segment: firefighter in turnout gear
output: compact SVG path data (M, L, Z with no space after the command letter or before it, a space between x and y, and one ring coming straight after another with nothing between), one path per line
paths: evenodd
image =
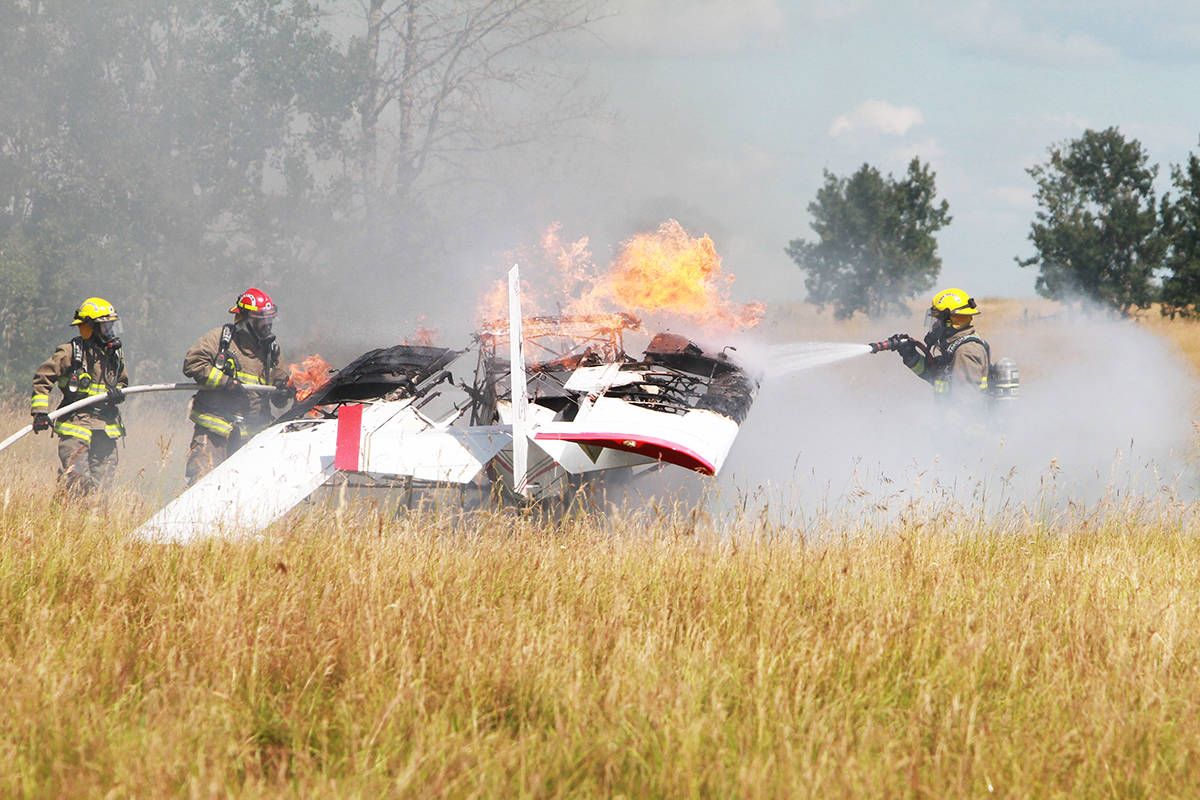
M190 417L195 425L186 465L187 484L191 485L238 449L245 440L267 427L271 421L269 403L283 407L294 394L287 386L288 371L280 366L280 351L272 330L277 308L270 297L260 289L250 288L241 294L229 311L235 315L233 322L208 331L186 352L183 364L183 373L207 389L193 396ZM273 385L279 390L272 394L245 391L240 387L248 384Z
M85 494L110 480L118 461L116 442L125 432L117 405L124 400L123 388L129 385L120 339L121 327L118 315L111 303L101 297L90 297L79 306L70 325L77 326L78 335L66 343L59 345L49 359L37 368L33 379L30 409L35 433L52 428L59 439L60 479L69 491ZM107 395L109 399L49 422L51 392L56 385L62 391L61 407L95 395Z
M905 336L895 347L902 357L903 363L920 377L932 385L936 397L954 400L956 404L973 405L987 400L989 387L990 351L988 343L974 332L973 320L980 312L974 299L961 289L951 288L936 293L927 312L928 332L924 338L929 355L920 350L915 342Z

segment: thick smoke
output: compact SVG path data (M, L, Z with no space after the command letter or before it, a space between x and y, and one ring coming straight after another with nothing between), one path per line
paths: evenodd
M1187 458L1192 446L1192 412L1198 384L1193 373L1167 342L1132 322L1064 311L1049 317L1025 317L991 325L985 313L976 328L990 342L993 358L1014 357L1021 371L1021 397L1002 413L980 418L947 410L935 401L930 387L910 373L892 352L865 356L767 378L720 479L724 497L804 515L820 512L894 515L912 507L948 501L989 513L1007 509L1045 510L1165 492L1172 497L1193 498L1197 480ZM772 356L789 350L761 344L754 354L769 367Z

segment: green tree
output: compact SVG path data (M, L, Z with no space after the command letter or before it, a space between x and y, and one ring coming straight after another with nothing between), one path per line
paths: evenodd
M1050 161L1027 170L1037 183L1036 197L1039 207L1029 237L1038 254L1028 259L1015 259L1022 267L1037 266L1040 270L1036 286L1040 295L1053 299L1087 298L1127 315L1133 307L1144 308L1157 298L1154 273L1163 266L1165 242L1159 222L1154 185L1158 167L1148 165L1148 157L1138 140L1126 140L1116 127L1098 131L1088 130L1079 138L1050 148Z
M340 55L313 7L302 0L139 0L40 3L0 0L0 108L0 281L1 337L8 355L1 378L8 384L22 384L50 344L66 336L70 310L86 295L109 296L130 321L127 330L135 360L161 355L156 366L174 373L178 340L195 334L175 323L215 294L228 295L249 276L279 280L287 276L306 219L324 198L313 176L314 166L340 148L340 131L352 110L353 93ZM331 101L331 86L345 89Z
M1179 196L1175 201L1165 197L1162 204L1163 229L1169 245L1163 265L1170 271L1162 285L1163 314L1194 316L1200 313L1200 158L1190 153L1186 165L1172 167L1172 183Z
M951 221L947 201L937 202L934 172L914 157L903 180L897 181L889 174L885 179L875 167L865 164L847 179L825 172L825 182L808 209L813 218L811 226L819 238L814 243L799 239L791 241L785 251L806 273L807 300L821 308L830 303L838 319L850 318L857 310L874 316L932 287L941 267L935 234Z

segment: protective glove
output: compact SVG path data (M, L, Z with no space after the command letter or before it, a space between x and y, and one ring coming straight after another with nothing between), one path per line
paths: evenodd
M900 356L905 366L911 369L919 363L920 359L920 355L917 343L910 338L898 343L895 349Z
M287 379L281 378L274 383L275 392L270 395L271 404L280 409L295 400L296 392L295 388L289 385Z
M106 396L106 403L115 406L125 401L126 395L120 386L113 386L108 392Z
M233 390L240 389L241 384L237 377L237 367L236 363L232 357L227 357L224 361L215 363L218 370L223 373L224 377L218 385L218 388L224 390Z
M47 413L33 413L32 427L33 433L38 433L51 427L51 422Z

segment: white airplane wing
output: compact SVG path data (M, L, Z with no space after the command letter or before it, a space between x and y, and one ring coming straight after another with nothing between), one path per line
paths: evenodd
M395 476L408 476L418 480L442 483L467 483L475 479L489 461L512 443L510 426L480 426L468 428L455 428L408 433L385 427L364 438L362 459L358 471Z
M326 482L334 472L337 425L332 421L296 422L275 426L256 436L229 458L164 507L133 533L147 541L184 543L209 536L231 536L252 534L268 526Z
M486 463L512 442L508 425L442 429L422 416L409 399L405 400L340 406L337 419L303 420L280 423L254 437L241 449L153 516L134 535L149 541L180 543L211 536L247 536L265 529L323 485L338 471L375 473L435 482L466 483L474 479Z

